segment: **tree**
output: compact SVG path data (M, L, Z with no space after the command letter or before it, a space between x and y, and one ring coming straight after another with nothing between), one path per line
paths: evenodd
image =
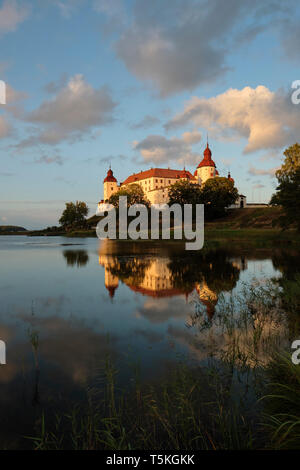
M276 193L271 198L270 204L282 206L284 213L285 214L278 219L279 224L284 228L294 224L296 224L298 230L300 231L300 220L299 216L300 202L300 145L297 143L284 150L285 159L280 169L275 173L279 184L276 189Z
M226 214L225 208L229 206L235 202L238 197L238 190L234 187L234 183L230 179L223 177L217 177L208 179L201 188L201 201L205 206L205 217L209 219L220 217Z
M280 183L283 177L284 178L292 174L296 171L296 169L300 167L300 144L296 143L285 150L283 154L284 154L285 158L284 162L279 170L277 170L276 175L277 178Z
M171 185L168 192L169 198L169 205L177 203L181 205L188 204L194 204L201 203L200 199L201 195L201 191L199 186L190 182L186 180L181 180Z
M76 203L71 202L67 202L65 205L66 207L63 212L61 218L60 216L59 222L63 227L70 226L79 225L85 223L85 217L88 215L89 209L85 202L80 201L76 201Z
M284 172L278 173L277 179L278 177L279 184L276 189L277 192L272 196L270 203L273 205L278 205L282 206L284 213L278 220L279 224L284 228L286 228L292 225L296 225L298 231L300 231L300 216L299 218L300 210L300 165L295 171Z
M140 185L138 184L133 184L122 188L117 192L110 196L109 201L110 204L117 208L119 207L119 197L122 196L126 196L127 198L127 205L128 207L134 204L143 204L147 206L148 207L149 206L149 202L145 197L144 192Z

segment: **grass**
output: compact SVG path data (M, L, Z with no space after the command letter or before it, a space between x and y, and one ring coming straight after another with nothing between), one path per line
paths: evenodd
M294 243L300 243L300 235L294 230L283 231L276 229L262 229L256 228L252 229L248 228L242 229L235 229L225 228L215 229L208 226L205 230L205 240L241 240L250 241L280 242L284 242L288 241Z
M289 355L277 354L269 365L266 372L269 379L268 389L268 393L262 397L265 406L264 425L269 437L271 448L280 449L300 449L300 365L293 364Z

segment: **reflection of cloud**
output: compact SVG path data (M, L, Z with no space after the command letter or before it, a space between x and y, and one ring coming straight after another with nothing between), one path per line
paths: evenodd
M46 367L48 376L52 376L50 370L55 371L56 377L52 382L57 386L56 380L58 379L63 382L71 381L77 383L85 382L94 375L96 369L100 368L106 355L109 353L113 358L116 354L114 346L115 342L114 337L110 337L109 343L106 336L96 332L91 328L86 326L83 321L74 319L66 320L56 316L45 317L41 318L28 315L22 315L23 321L27 321L38 334L39 338L38 355L41 368ZM28 370L32 369L34 365L30 341L29 336L21 340L18 338L15 328L1 328L0 333L6 338L8 354L7 366L1 368L0 381L4 382L8 382L15 378L20 371L21 360L23 363L23 367Z
M163 323L171 319L180 319L185 320L188 315L190 314L191 308L189 304L187 304L185 299L183 296L177 297L159 299L158 301L154 299L147 299L142 307L137 310L136 313L138 316L142 316L148 320L152 323Z
M287 323L285 315L274 307L263 312L259 302L256 307L257 311L251 316L245 317L240 309L235 314L235 320L229 314L230 304L228 304L226 309L217 316L205 327L205 318L201 315L189 322L191 328L187 331L171 325L168 328L168 332L174 339L188 348L198 360L205 360L209 355L221 359L235 353L235 360L243 362L244 358L251 367L257 365L257 360L261 363L267 363L271 357L269 353L273 351L272 347L278 348L287 347ZM255 340L257 331L259 331L259 339Z

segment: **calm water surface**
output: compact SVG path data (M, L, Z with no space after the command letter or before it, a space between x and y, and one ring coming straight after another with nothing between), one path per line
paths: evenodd
M293 270L294 254L288 247L259 248L235 247L232 243L217 245L196 254L185 252L179 243L132 243L100 242L96 239L71 239L51 237L0 236L0 294L1 298L0 339L6 342L7 364L0 367L0 389L1 435L11 440L27 433L41 407L56 408L72 400L79 400L85 395L87 388L97 384L99 373L108 354L115 360L122 381L128 379L137 363L140 367L142 379L158 379L177 361L183 359L196 363L205 360L205 350L191 320L197 309L209 321L213 320L221 296L241 291L244 284L256 280L263 283L269 278L278 278ZM31 345L34 341L38 342L37 352Z

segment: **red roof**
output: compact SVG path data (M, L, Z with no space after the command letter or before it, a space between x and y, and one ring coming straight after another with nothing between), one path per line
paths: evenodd
M202 161L199 164L197 168L209 166L213 167L217 167L216 166L214 162L211 157L212 155L212 153L209 147L207 142L207 146L203 153L204 157Z
M116 178L113 175L113 173L111 169L109 169L107 173L107 175L104 180L104 182L117 182Z
M144 179L153 177L162 178L185 178L194 179L193 175L189 171L183 170L162 169L160 168L153 168L136 174L130 175L122 184L122 185L136 182Z

